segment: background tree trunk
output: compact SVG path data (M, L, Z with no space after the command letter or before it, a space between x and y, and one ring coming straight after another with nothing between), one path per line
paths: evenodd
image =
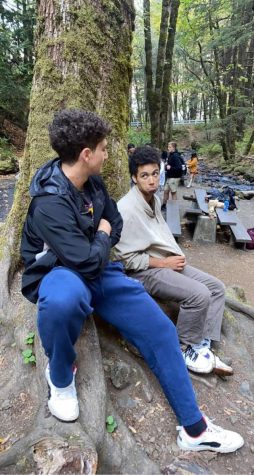
M172 100L170 88L172 80L172 60L177 19L180 0L163 0L162 5L160 29L158 45L156 70L155 75L155 79L153 82L152 53L151 28L150 19L150 0L143 0L144 22L145 53L146 59L145 74L146 84L147 100L149 111L151 127L151 141L153 145L160 148L165 146L165 145L171 137L172 125Z

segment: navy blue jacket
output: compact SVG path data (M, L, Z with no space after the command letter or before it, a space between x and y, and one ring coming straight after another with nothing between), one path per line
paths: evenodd
M169 153L165 163L166 177L167 178L179 178L181 177L183 172L182 169L182 163L179 152L177 150ZM171 169L167 170L166 165L170 165Z
M85 189L89 192L93 205L93 218L90 213L84 212L81 195L64 174L61 169L59 158L48 162L36 172L31 184L30 191L32 199L27 215L23 230L21 245L21 253L25 267L22 279L22 293L31 302L36 303L38 296L38 288L43 277L53 268L59 265L67 267L78 272L86 279L93 279L99 276L108 262L111 247L115 245L120 238L122 227L122 219L115 203L109 196L101 176L91 176L85 184ZM110 238L106 233L97 230L101 218L107 219L111 223L112 229Z

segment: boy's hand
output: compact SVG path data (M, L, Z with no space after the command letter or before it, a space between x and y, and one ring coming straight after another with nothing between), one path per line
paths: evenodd
M169 268L170 268L175 271L182 271L184 268L186 264L186 260L185 256L170 256L164 259L164 267Z
M99 223L98 230L98 231L102 231L109 235L110 236L112 228L110 224L107 220L102 218Z

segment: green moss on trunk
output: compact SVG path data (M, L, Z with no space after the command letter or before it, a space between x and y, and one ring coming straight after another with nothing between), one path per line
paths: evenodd
M131 43L134 15L132 0L83 0L82 4L72 3L64 4L57 0L52 3L49 9L47 0L41 0L38 15L36 60L30 106L29 122L25 154L21 166L21 176L15 195L14 204L6 225L4 243L8 238L10 228L15 228L15 238L12 244L12 251L17 260L21 229L29 201L28 191L29 183L35 171L45 162L55 156L49 145L47 128L52 119L54 112L65 107L77 107L95 111L113 125L113 131L109 140L109 158L105 166L104 176L111 194L117 199L127 190L128 182L126 143L129 113L128 108L128 99L131 76Z

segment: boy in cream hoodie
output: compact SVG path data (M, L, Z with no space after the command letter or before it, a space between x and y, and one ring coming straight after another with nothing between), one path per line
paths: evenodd
M129 275L141 281L148 292L154 297L179 303L179 312L177 324L177 328L179 339L182 345L182 353L188 368L198 373L215 373L229 376L233 374L232 368L224 363L211 351L211 342L220 340L221 328L225 299L225 291L223 283L214 277L199 270L187 264L184 254L176 242L161 213L161 206L159 198L155 194L159 186L160 164L159 152L151 147L137 147L131 158L129 165L131 177L135 185L118 203L118 208L122 216L124 224L120 240L115 247L115 258L122 261Z

